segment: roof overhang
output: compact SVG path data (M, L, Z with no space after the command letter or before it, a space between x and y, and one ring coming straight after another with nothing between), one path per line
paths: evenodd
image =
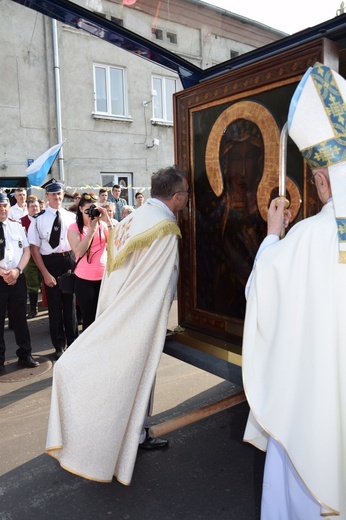
M171 70L178 74L184 88L192 86L202 81L260 60L322 37L328 38L336 42L346 38L346 13L323 23L286 37L237 57L204 70L175 54L145 38L107 19L99 14L88 10L68 0L11 0L17 3L32 9L66 24L85 31L137 56L146 59ZM346 47L346 43L344 41L342 47Z

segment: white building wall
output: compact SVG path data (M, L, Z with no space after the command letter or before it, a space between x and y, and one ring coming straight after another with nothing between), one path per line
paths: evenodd
M179 91L183 87L175 73L125 51L85 32L62 24L58 22L58 45L60 64L62 135L66 140L63 148L64 180L70 191L87 186L95 187L101 185L101 172L133 174L133 187L149 187L151 173L174 162L173 127L152 123L152 102L143 107L143 102L151 100L152 74L176 78ZM0 77L0 177L24 177L28 159L35 159L46 150L58 142L53 57L52 20L32 10L8 0L1 0L0 7L2 26L0 34L0 65L3 72ZM164 19L158 19L155 26L162 29L164 36L162 45L203 68L229 59L230 48L244 52L253 48L243 43L235 42L228 38L217 37L205 26L193 29L184 24ZM129 121L109 120L95 118L93 68L94 63L124 67L127 75L129 113L131 117ZM93 6L109 17L123 18L124 26L133 31L154 39L152 32L152 17L143 12L135 15L132 10L108 0L96 0ZM177 44L170 43L167 39L167 32L177 33ZM52 175L59 179L59 170L57 160L52 167ZM159 139L159 146L149 147L154 139ZM86 1L78 0L79 4L86 5Z
M61 25L59 41L61 67L62 113L63 133L67 140L64 146L65 167L66 177L73 180L76 185L101 183L100 172L133 173L133 182L135 186L148 185L149 175L160 167L172 164L174 159L173 150L173 130L169 128L151 125L152 105L143 106L143 102L151 100L151 72L162 73L167 76L178 77L174 74L155 65L148 66L148 62L91 36ZM128 90L128 102L131 121L107 120L93 117L94 103L93 63L124 67L126 71ZM159 138L160 145L149 149L146 145L151 145L153 138Z
M0 56L0 64L2 72L0 79L0 167L3 176L15 176L22 175L27 165L27 158L33 157L33 153L49 147L50 141L50 107L52 102L51 93L50 76L47 72L46 33L46 25L42 15L26 9L12 2L6 0L0 4L2 27L0 34L1 49ZM51 54L51 46L48 45L48 54ZM34 143L43 143L39 147Z
M62 135L66 141L63 148L65 181L66 186L76 187L101 185L101 172L132 173L134 187L149 187L151 173L174 162L173 128L151 124L152 106L143 107L143 101L150 101L152 73L178 78L174 73L131 54L80 30L58 23L62 118ZM52 40L52 20L42 15L8 0L4 0L0 5L3 30L0 35L1 49L0 62L2 70L7 70L0 78L0 126L2 135L0 142L0 165L2 178L24 176L28 158L35 159L51 146L57 143ZM97 119L93 118L94 104L93 62L125 67L127 72L129 112L132 118L131 122ZM52 167L52 176L59 178L57 160ZM159 146L148 148L154 138L159 139Z

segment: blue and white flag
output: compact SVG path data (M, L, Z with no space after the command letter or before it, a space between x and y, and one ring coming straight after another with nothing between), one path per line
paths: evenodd
M44 182L45 178L58 154L63 144L63 142L52 147L40 156L33 162L30 165L25 171L31 186L40 186Z

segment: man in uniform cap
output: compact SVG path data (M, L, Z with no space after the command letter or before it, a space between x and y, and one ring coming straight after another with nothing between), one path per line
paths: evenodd
M10 207L9 201L5 193L0 193L0 372L4 371L5 353L4 330L4 325L7 307L11 306L11 321L18 347L16 353L18 357L18 363L22 366L28 368L32 368L36 367L40 364L31 357L31 341L26 318L27 290L25 278L23 274L23 270L26 266L30 257L30 250L24 228L18 223L9 219L8 218Z
M75 214L62 208L64 193L64 186L57 182L53 182L46 186L46 196L48 203L46 210L37 215L34 222L30 226L28 232L28 238L31 248L31 252L35 262L41 272L44 281L48 306L50 335L58 359L62 354L66 347L70 345L78 335L74 294L63 294L59 288L57 282L58 277L74 267L75 260L69 243L67 239L67 229L75 220Z
M282 241L278 240L288 217L284 200L272 201L268 215L268 235L260 247L249 283L243 345L243 374L244 386L251 410L243 439L267 452L263 484L261 520L313 520L321 518L346 518L346 332L345 319L346 295L346 82L340 75L318 62L304 76L298 86L291 102L288 120L289 135L295 142L311 168L313 182L323 206L319 213L296 224Z

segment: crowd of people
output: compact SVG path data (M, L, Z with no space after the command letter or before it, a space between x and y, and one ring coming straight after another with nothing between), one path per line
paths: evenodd
M107 400L109 406L116 409L124 391L127 397L127 405L118 407L116 423L118 439L115 449L109 437L100 443L101 452L110 456L109 463L123 465L117 478L125 483L130 481L138 447L144 450L164 449L169 445L167 439L151 438L146 423L146 413L150 410L156 370L164 344L170 307L175 295L178 273L178 239L181 234L175 218L187 203L189 195L188 183L184 173L176 167L169 167L152 175L151 197L145 205L142 192L135 208L122 203L117 213L117 202L107 201L105 195L99 198L92 193L75 193L73 205L67 209L63 208L64 186L54 181L45 187L47 205L41 212L36 197L29 198L26 204L26 191L18 188L18 221L10 220L8 216L11 206L6 193L0 193L0 267L1 271L0 314L2 326L0 333L2 341L6 310L13 323L19 365L29 368L39 367L39 362L33 359L27 318L37 315L37 295L41 284L48 307L49 332L62 379L66 377L63 359L67 359L68 371L74 366L74 357L86 344L97 347L106 330L107 337L117 337L117 342L106 342L109 347L108 370L117 368L120 378L105 378L112 388L106 389L113 397ZM47 454L55 453L55 423L63 418L55 417L55 404L52 400L50 425L47 441ZM65 293L59 286L59 277L74 270L75 284L74 293ZM89 350L93 363L85 363L99 379L99 385L105 381L101 370L92 368L99 357ZM92 414L102 412L102 420L115 420L110 411L95 403ZM97 474L99 452L95 453L85 473ZM79 303L83 325L82 334L78 334L76 314L76 299ZM77 400L89 399L87 391L80 387L72 391ZM0 341L0 370L5 371L5 343ZM144 321L141 326L142 334L138 335L128 315L135 321ZM138 298L142 301L151 302L144 318ZM113 232L113 246L107 252L107 241ZM27 291L30 296L30 312L26 317ZM56 385L61 385L54 367L54 380ZM133 356L137 356L136 370L132 371ZM104 468L101 473L109 478L109 468ZM112 195L118 195L120 189L116 186ZM115 315L110 319L114 306L118 309ZM28 274L28 287L25 280L24 268ZM84 464L81 458L76 466ZM134 377L128 377L130 369ZM126 348L129 341L132 349ZM99 338L94 341L95 332Z
M98 197L93 193L81 193L77 191L73 193L73 203L66 210L63 206L65 188L60 182L53 182L45 186L45 201L31 194L28 196L26 188L22 187L15 188L12 193L0 192L0 283L3 288L0 297L0 372L5 371L5 352L4 331L6 315L8 319L8 327L13 330L18 348L17 352L19 365L32 368L40 365L31 355L30 334L27 321L37 317L39 294L42 293L42 301L48 308L50 336L57 360L78 335L78 322L82 325L83 331L94 321L95 317L101 283L106 265L108 236L111 229L135 209L120 197L121 189L120 185L114 185L111 191L109 201L107 188L100 188ZM75 289L73 294L66 294L61 291L58 284L58 277L71 270L75 273ZM136 192L135 197L137 202L136 208L144 204L143 192ZM96 206L97 210L96 214L90 210Z
M99 481L111 481L114 474L121 483L130 484L138 448L146 450L165 449L168 445L167 439L151 438L148 431L146 419L150 404L156 371L164 345L170 308L175 295L178 273L178 240L180 232L176 219L178 212L187 205L189 194L188 180L179 168L170 167L153 174L151 181L151 196L147 202L116 224L112 235L112 244L108 251L107 266L101 284L96 317L88 327L65 352L54 368L52 399L47 439L46 452L75 474ZM70 242L78 255L82 255L100 228L97 223L91 223L85 227L86 235L81 239L74 227L74 239ZM62 431L69 431L68 436L61 437ZM85 425L93 423L93 428L85 429ZM85 203L86 211L90 211L91 206ZM102 357L98 354L102 343ZM83 434L83 446L79 443Z

